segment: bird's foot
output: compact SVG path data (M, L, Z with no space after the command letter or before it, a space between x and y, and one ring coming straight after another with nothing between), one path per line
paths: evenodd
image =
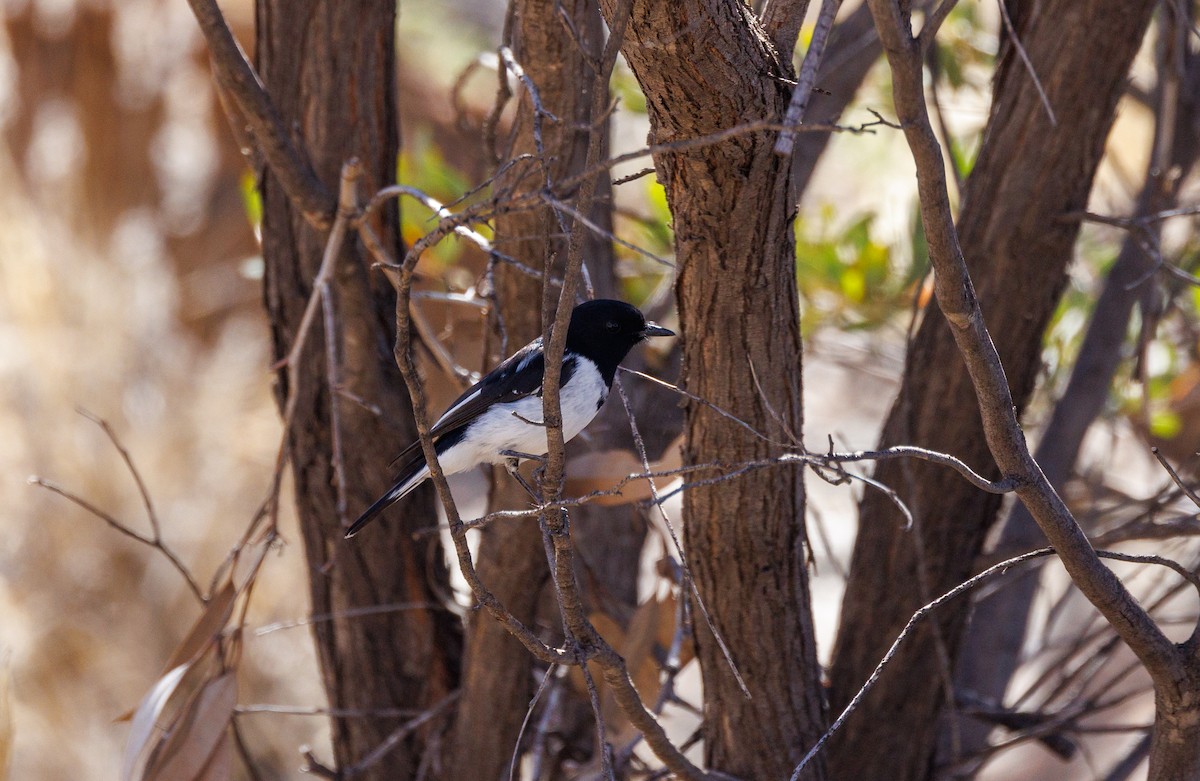
M543 455L535 455L513 450L504 450L499 452L500 455L504 456L509 460L517 460L522 459L536 461L544 464L547 458Z
M508 456L504 462L506 470L525 490L535 502L540 501L538 493L535 490L521 474L519 470L520 457L524 457L524 455L511 455L512 451L505 451L503 454Z

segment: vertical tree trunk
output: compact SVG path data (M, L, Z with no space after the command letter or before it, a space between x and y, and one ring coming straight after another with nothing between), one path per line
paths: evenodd
M1052 126L1029 71L1009 40L1000 56L991 115L979 159L968 181L959 226L962 247L1018 406L1025 404L1037 373L1042 334L1063 285L1079 223L1061 217L1083 209L1130 63L1142 39L1154 3L1149 0L1052 0L1013 8L1017 32L1058 120ZM999 505L999 497L982 493L951 470L922 463L882 462L874 477L897 490L919 520L910 533L892 503L877 491L865 495L831 674L833 706L838 710L855 694L911 615L924 602L966 579ZM964 604L938 614L943 646L939 649L929 626L911 638L833 744L830 763L836 778L920 779L928 777L945 683L966 616ZM994 472L969 378L940 311L928 311L909 350L902 389L885 425L880 445L913 444L956 455L983 473Z
M344 491L350 516L388 488L390 458L415 437L408 398L392 356L394 302L389 285L368 270L370 260L352 238L340 256L333 286L339 332L336 336L345 390L382 408L378 416L330 391L320 317L300 358L297 388L286 388L287 371L279 371L277 393L281 404L290 390L298 399L289 439L297 508L309 566L313 613L338 615L356 607L406 603L419 606L370 617L341 618L312 624L329 704L339 709L420 708L436 702L457 686L460 631L457 617L436 605L447 585L438 536L414 532L431 530L434 517L430 492L422 491L392 509L368 533L350 543L342 540L344 517L339 517L338 490ZM349 5L329 0L259 0L257 7L257 68L281 115L309 151L317 175L334 191L342 163L353 155L361 160L371 187L382 187L394 181L398 140L395 110L394 0L370 0ZM259 174L263 206L263 250L266 263L265 301L271 322L275 357L282 358L291 348L327 238L308 226L271 174ZM358 717L333 719L333 746L339 766L354 762L381 743L402 720ZM382 781L415 777L423 754L424 736L412 735L361 776ZM334 464L331 407L339 405L345 485L338 487ZM381 232L388 247L399 250L395 206L384 210Z
M561 180L582 169L588 143L594 74L586 57L597 57L604 43L601 21L595 6L583 0L511 0L511 50L523 70L536 87L543 109L559 119L537 118L531 94L521 85L518 109L501 158L506 162L523 155L538 155L533 126L539 121L551 181ZM462 703L456 723L446 779L506 779L532 692L533 675L529 653L487 614L475 614L469 628ZM519 621L533 625L549 574L539 526L534 518L490 524L482 533L478 567L481 578ZM505 251L532 269L559 267L567 249L556 215L548 205L503 214L496 219L496 238ZM507 342L503 351L509 353L542 333L542 283L509 265L496 268L498 313ZM546 178L539 161L528 161L499 175L496 192L526 193L544 189ZM527 506L530 500L523 488L500 469L496 469L490 505L495 510ZM591 240L590 261L612 253L607 240ZM560 10L570 19L578 41L560 16ZM611 274L611 261L604 265Z
M682 384L690 391L734 413L778 441L801 429L799 310L794 277L793 206L787 199L789 162L772 154L774 133L747 134L707 147L656 156L655 162L673 214L678 262L677 290L684 343ZM686 553L698 586L753 696L743 696L712 636L698 616L697 643L704 678L706 754L711 767L747 778L785 778L822 729L823 701L813 637L804 549L804 489L798 469L759 470L730 483L690 490L685 496ZM789 97L779 59L749 9L739 3L688 1L663 3L635 0L623 50L648 99L652 142L661 143L704 135L745 121L781 118ZM777 454L779 449L702 406L688 408L686 462L735 462ZM602 3L611 25L618 3ZM808 777L823 776L818 764ZM761 392L750 377L756 372Z

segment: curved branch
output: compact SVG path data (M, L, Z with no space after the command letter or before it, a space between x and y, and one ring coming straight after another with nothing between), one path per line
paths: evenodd
M305 153L293 144L284 124L262 84L228 26L216 0L188 0L210 51L215 79L233 100L259 145L270 169L309 223L319 228L328 228L332 223L336 206L334 195L320 181Z
M983 318L962 253L947 194L944 159L930 123L923 90L920 44L913 36L909 20L894 0L868 0L892 73L895 105L916 165L921 214L928 237L931 263L935 272L935 295L965 362L977 397L988 447L1002 472L1022 481L1016 491L1062 560L1073 581L1141 660L1157 683L1168 681L1180 653L1109 568L1104 566L1079 526L1030 453L1016 414L1004 370Z

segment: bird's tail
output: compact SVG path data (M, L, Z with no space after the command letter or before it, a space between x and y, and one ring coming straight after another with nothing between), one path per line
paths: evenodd
M344 535L347 539L354 536L373 519L384 510L407 495L424 481L430 473L422 454L418 452L399 472L393 487L376 501L351 524Z

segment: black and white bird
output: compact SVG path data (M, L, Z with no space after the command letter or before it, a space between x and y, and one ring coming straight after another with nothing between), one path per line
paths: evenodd
M542 391L544 364L543 342L540 336L507 359L465 392L441 416L430 430L442 471L447 475L466 471L480 464L498 464L519 456L538 456L548 451L546 429L541 423L543 410ZM560 381L560 402L564 442L571 439L593 420L607 398L619 365L633 347L648 337L675 335L669 330L646 320L637 308L617 300L592 300L576 306L571 315L562 362ZM349 528L345 536L352 537L386 508L406 496L431 475L418 440L406 448L395 461L401 464L393 487L362 514Z

